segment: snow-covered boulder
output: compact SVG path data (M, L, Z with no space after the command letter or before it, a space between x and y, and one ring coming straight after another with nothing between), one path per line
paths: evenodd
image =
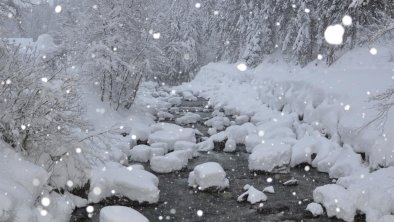
M122 206L109 206L102 208L100 211L99 222L149 222L149 220L143 215L137 211L131 208Z
M128 168L116 163L108 163L104 168L94 169L91 171L90 184L90 191L88 197L89 202L97 203L103 199L114 195L122 197L126 197L133 201L153 203L157 202L159 199L158 178L150 172L136 168ZM116 190L115 194L110 191Z
M193 95L193 93L189 91L184 91L180 94L182 94L184 100L191 101L196 101L197 99L197 97Z
M235 152L236 150L236 142L233 138L229 137L226 142L225 145L225 147L223 151L226 152Z
M191 171L189 175L188 182L189 186L197 186L202 190L213 187L213 188L222 189L227 188L229 185L229 181L226 177L226 173L225 172L219 163L213 162L208 162L196 166L192 172Z
M187 113L182 116L183 117L176 118L175 123L179 124L180 125L184 125L197 123L201 118L201 116L200 115L195 113L187 112Z
M174 119L174 115L173 115L170 113L162 111L159 111L157 114L157 116L160 122L161 121L168 119L170 120Z
M235 125L228 127L226 130L227 136L233 138L237 144L243 144L245 143L245 139L248 134L248 132L246 128L242 126Z
M279 144L262 144L255 147L250 155L248 160L249 162L249 170L257 170L261 171L272 172L275 168L288 165L290 163L291 153L291 149L289 145L283 144L277 143Z
M272 186L267 186L269 187L265 187L263 190L263 192L271 193L275 193L274 187Z
M230 125L230 121L229 118L222 116L216 116L204 122L205 125L209 127L214 128L218 130L224 130L225 127Z
M353 199L351 194L343 187L335 184L330 184L315 188L313 192L313 198L316 203L321 203L325 208L329 217L333 217L334 216L340 219L342 219L348 222L352 222L356 213L357 208L356 207Z
M197 149L198 148L196 143L194 143L187 141L176 141L174 145L174 151L182 150L186 150L190 152L193 158L199 155Z
M150 159L152 155L152 151L150 147L146 145L136 145L138 146L134 146L130 151L130 156L131 160L139 162L148 162Z
M151 161L150 162L150 167L154 172L161 173L168 173L181 170L187 166L188 162L188 161L192 156L191 152L188 150L177 150L179 151L174 151L165 155L166 156L160 156L152 157Z
M154 143L150 144L150 147L155 148L160 148L164 150L166 154L167 152L168 154L169 148L167 143L160 142L156 142L158 143Z
M252 151L257 145L261 144L264 140L261 136L254 134L250 134L245 137L245 147L247 152L252 152Z
M349 176L357 172L361 172L364 168L362 164L362 158L360 154L356 154L350 146L346 145L342 148L342 149L337 159L333 165L329 170L329 176L332 178L337 178L347 176Z
M158 123L151 126L151 133L149 136L149 142L151 143L155 143L162 142L167 144L169 149L172 150L174 145L176 141L185 141L196 142L195 131L194 129L186 128L181 127L177 125L168 123Z
M239 115L241 116L237 116L235 119L235 123L238 125L241 125L250 121L248 120L250 119L249 116L245 115Z
M182 97L172 97L167 100L169 104L170 103L172 105L178 106L182 104Z
M267 197L262 191L258 190L254 187L247 184L247 185L244 186L244 190L246 190L246 192L245 192L238 197L237 200L239 202L245 201L246 200L252 204L268 200L267 199Z
M204 141L197 144L197 147L198 151L206 152L214 149L214 143L212 139L208 139Z
M308 204L306 208L306 210L310 212L314 216L318 216L323 214L324 212L323 208L320 204L316 203L313 202L313 203Z

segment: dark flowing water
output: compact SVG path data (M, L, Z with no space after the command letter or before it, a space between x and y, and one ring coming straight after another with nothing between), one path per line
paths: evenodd
M312 192L317 186L332 183L327 174L318 172L312 168L308 171L304 171L304 166L299 166L288 170L284 173L272 173L250 172L248 168L248 155L243 146L237 146L237 151L233 153L225 153L219 150L203 153L198 157L190 161L186 169L181 171L167 174L158 174L153 172L159 179L160 199L157 204L139 204L124 198L111 198L94 205L95 213L89 218L84 208L76 209L73 214L71 221L90 221L95 222L99 221L99 211L102 207L112 205L120 205L132 207L142 213L151 221L189 221L193 222L204 221L308 221L342 221L334 218L327 218L327 216L313 217L310 213L305 211L307 205L312 202ZM189 173L196 165L214 160L222 165L230 182L230 187L223 191L201 191L188 187L187 181ZM237 197L244 192L243 187L248 183L261 191L268 186L274 186L275 194L266 193L269 199L261 204L252 205L247 202L237 203ZM203 109L207 101L200 99L192 103L185 101L179 109L181 111L175 116L180 116L185 111L198 113L204 118L210 117L212 110ZM283 182L293 178L298 179L298 186L284 186ZM198 122L195 127L206 135L207 127ZM202 216L197 215L197 211L203 211ZM267 178L272 178L272 183L267 182ZM356 221L363 221L363 218L356 218ZM150 170L148 165L145 165L146 170Z

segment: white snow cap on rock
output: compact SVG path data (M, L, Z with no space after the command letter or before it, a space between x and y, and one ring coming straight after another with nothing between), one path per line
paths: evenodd
M314 216L322 215L324 212L324 211L321 205L317 203L313 203L315 202L308 204L306 210L312 213L313 217Z
M226 174L224 170L219 163L213 162L208 162L196 166L192 172L191 171L189 175L188 182L189 186L197 186L202 190L212 187L216 188L221 189L227 188L229 185L229 181L226 177Z
M237 201L240 202L244 201L245 199L252 204L254 204L262 201L266 201L267 199L267 197L262 191L258 190L252 186L248 185L243 186L246 191L237 198Z
M272 186L267 186L269 187L265 187L263 190L263 192L271 193L275 193L274 187Z
M289 145L278 143L280 144L261 144L255 147L252 153L249 157L249 170L257 170L269 172L272 172L275 168L288 165L290 163L291 153L291 149Z
M100 211L100 217L99 222L149 222L149 220L143 215L137 211L131 208L122 206L109 206L102 208Z
M101 168L93 169L91 173L90 184L90 191L88 197L89 202L96 203L104 199L113 195L126 197L130 199L141 203L143 202L154 203L159 200L158 178L150 172L135 168L128 168L114 162L110 163L107 163L105 167ZM116 194L112 194L111 190L116 190Z
M195 130L193 129L188 128L184 128L174 124L166 123L158 123L151 126L151 133L149 136L149 142L152 143L162 142L167 144L169 149L172 150L176 141L183 141L196 142L195 134Z
M158 156L152 157L152 158L150 162L150 166L153 171L159 173L168 173L181 170L182 169L187 166L188 162L188 159L192 158L193 156L191 151L187 150L178 150L169 153L164 156Z
M198 122L201 118L202 117L198 114L189 112L180 117L175 120L176 124L182 125L193 124Z

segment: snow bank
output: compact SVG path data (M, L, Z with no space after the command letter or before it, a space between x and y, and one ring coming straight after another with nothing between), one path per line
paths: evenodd
M215 162L208 162L196 166L192 172L191 171L189 175L188 182L189 186L198 186L200 190L204 190L211 187L219 189L223 189L229 186L229 181L226 177L226 174L221 165Z
M149 222L149 220L143 215L137 211L131 208L122 206L109 206L102 208L100 211L100 217L99 221L102 222Z
M103 199L114 195L117 196L126 197L133 201L153 203L157 202L159 198L158 179L156 176L144 170L136 168L127 168L117 163L107 163L105 167L101 169L93 169L91 173L90 184L90 191L88 197L89 202L97 203ZM115 194L110 191L115 190Z
M19 222L32 221L36 220L36 217L41 218L40 211L35 207L36 201L39 197L45 185L47 184L48 174L44 169L24 160L23 157L7 147L7 145L1 142L0 157L0 221L12 221Z

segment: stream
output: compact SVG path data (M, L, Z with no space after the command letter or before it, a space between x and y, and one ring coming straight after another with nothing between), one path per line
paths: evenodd
M187 168L181 171L165 174L160 174L153 172L159 179L160 199L157 204L140 204L124 198L113 197L93 205L95 209L93 216L89 218L85 208L76 209L73 213L71 221L88 222L99 222L99 210L104 206L115 205L121 205L131 207L143 214L151 221L189 221L193 222L206 221L213 221L217 222L226 221L316 221L326 222L343 221L325 216L315 217L305 210L307 205L313 201L312 192L316 187L333 182L326 173L321 173L311 167L309 171L304 170L306 165L301 165L281 173L250 172L248 168L248 155L244 146L238 145L235 153L225 153L218 149L205 153L201 153L199 157L190 160ZM188 187L188 176L195 166L210 161L219 162L224 169L230 182L230 187L223 191L202 191ZM206 100L200 98L196 101L184 101L179 108L179 112L173 113L177 118L185 112L193 112L201 115L203 120L197 124L183 127L195 127L206 137L208 127L203 125L204 119L210 118L213 110L205 109ZM243 187L248 183L261 191L268 186L273 186L275 190L274 194L266 193L268 200L259 204L252 205L247 202L237 202L237 197L244 192ZM298 184L294 186L283 186L284 182L293 178L298 179ZM150 171L149 164L143 164L146 170ZM354 221L365 221L365 219L361 216ZM202 216L196 215L199 210L203 212ZM175 121L165 121L173 123ZM268 182L268 178L273 180Z

